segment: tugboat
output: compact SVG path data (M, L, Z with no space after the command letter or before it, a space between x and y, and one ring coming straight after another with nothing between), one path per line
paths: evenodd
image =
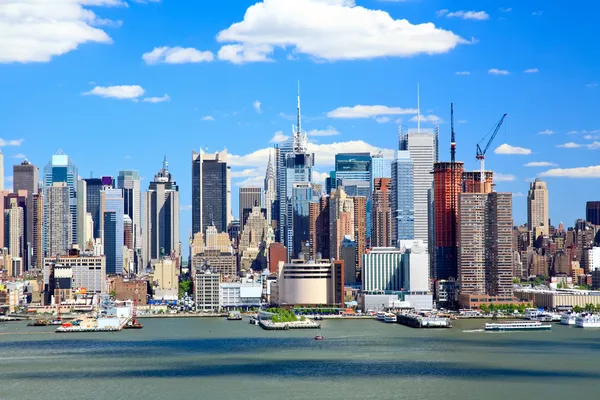
M231 320L242 320L242 316L240 312L238 311L231 311L228 313L227 320L233 321Z
M138 290L136 289L134 298L133 303L132 314L132 318L124 327L124 329L141 329L143 328L143 324L139 323L136 318L137 314L137 300Z
M33 322L29 323L28 324L27 326L31 327L35 327L48 326L49 324L48 320L38 319Z
M316 340L324 340L324 337L321 335L317 335L313 338Z

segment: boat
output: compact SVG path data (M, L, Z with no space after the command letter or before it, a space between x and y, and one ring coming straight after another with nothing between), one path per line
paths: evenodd
M317 335L313 338L316 340L324 340L324 337L321 335Z
M575 324L577 327L584 328L600 328L600 317L599 315L587 314L584 313L576 318L576 320Z
M230 311L227 316L227 320L234 320L239 321L237 320L242 320L242 316L240 312L238 311Z
M324 318L320 315L316 315L314 318L314 320L321 320Z
M550 330L553 326L549 324L544 324L540 321L506 321L508 322L486 323L485 326L485 331L529 331Z
M397 321L397 317L395 314L391 313L387 313L384 317L384 322L389 323L396 323Z
M134 319L130 321L124 326L124 329L141 329L144 327L142 323L136 322L138 321Z
M376 315L377 320L383 321L385 317L386 313L386 312L379 311L381 312L377 312Z
M561 317L560 324L565 325L575 325L576 323L576 319L579 315L575 313L570 312L566 312L561 315Z
M537 321L539 317L543 314L543 312L536 308L527 308L525 311L525 319L533 321Z
M36 327L47 326L51 324L46 320L38 319L33 322L29 323L27 326L32 327Z
M59 318L52 319L49 324L55 326L64 324L63 323L63 319L61 317L57 317Z

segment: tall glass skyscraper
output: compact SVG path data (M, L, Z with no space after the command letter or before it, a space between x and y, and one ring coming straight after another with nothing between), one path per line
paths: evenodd
M298 256L298 254L302 252L303 246L309 247L305 244L310 241L309 220L309 207L310 203L313 199L313 189L311 183L295 183L293 186L293 220L292 218L293 242L292 251L287 252L294 258Z
M47 231L48 222L46 216L49 212L47 190L55 183L64 182L69 189L69 209L71 217L70 219L71 227L69 240L71 244L78 243L77 238L77 186L78 172L76 166L66 154L59 150L56 154L52 156L51 160L44 169L44 226L44 247L47 248L46 241L48 236Z
M124 235L124 210L123 191L120 189L106 188L101 191L103 214L103 238L104 252L106 259L106 274L121 274L123 271L123 257Z
M133 226L133 236L134 248L137 249L141 248L141 193L139 172L135 170L124 170L119 172L119 175L117 180L118 188L123 191L124 210L124 214L128 215L132 222Z
M398 151L392 165L392 211L394 214L396 222L396 226L394 238L396 245L401 240L411 240L415 238L414 231L415 212L414 207L414 183L413 176L414 164L409 151Z
M102 179L98 178L89 178L84 180L86 183L86 206L87 212L91 214L93 223L93 231L92 235L94 239L100 238L101 221L100 210L100 193L102 189Z
M227 150L213 154L209 154L202 151L192 153L192 235L200 232L205 233L206 227L214 225L218 232L227 232L227 228L230 221L231 213L231 195L230 172L228 164L228 155Z
M372 179L381 178L391 178L392 160L388 158L384 158L382 154L372 156Z

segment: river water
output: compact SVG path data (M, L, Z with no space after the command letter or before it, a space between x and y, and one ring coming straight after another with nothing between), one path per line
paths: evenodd
M223 318L143 319L144 329L107 333L54 334L51 327L30 328L24 323L0 324L0 399L95 399L99 400L134 399L290 399L485 399L490 400L600 398L600 331L555 325L551 332L491 333L472 331L482 327L483 321L457 321L450 330L419 330L372 320L323 321L321 331L265 331L244 321L227 321ZM318 332L326 337L322 342L312 339Z

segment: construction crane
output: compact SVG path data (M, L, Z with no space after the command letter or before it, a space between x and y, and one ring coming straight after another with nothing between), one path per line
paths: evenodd
M481 149L480 144L487 138L491 131L486 134L477 145L476 159L480 161L480 182L483 184L485 181L485 164L484 166L485 155L487 151L491 145L503 123L505 118L508 114L504 114L500 120L493 129L493 133L492 133L490 138L483 150Z

